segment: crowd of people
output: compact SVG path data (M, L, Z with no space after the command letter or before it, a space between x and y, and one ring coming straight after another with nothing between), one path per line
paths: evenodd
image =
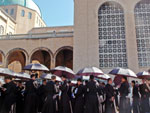
M122 77L121 84L116 86L113 85L113 80L110 78L108 79L106 84L100 82L95 79L92 74L89 81L83 81L78 77L77 84L73 84L69 81L65 75L61 76L62 82L56 81L56 76L52 76L50 81L46 81L48 80L44 80L40 86L36 80L36 74L32 74L31 79L26 81L24 85L21 81L18 82L14 81L11 77L5 77L5 84L1 85L0 90L0 113L150 113L150 108L149 101L150 91L149 80L143 79L143 83L139 85L134 81L131 82L132 91L130 89L130 85L128 82L126 77ZM127 95L132 94L132 99Z

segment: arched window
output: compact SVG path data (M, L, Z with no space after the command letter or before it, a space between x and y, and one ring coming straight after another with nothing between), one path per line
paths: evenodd
M138 57L139 67L146 67L150 66L150 1L148 0L144 0L146 1L141 1L138 3L136 5L134 10L135 16L136 33L137 45Z
M98 15L98 22L99 40L99 58L100 68L109 68L120 67L124 67L124 68L128 67L127 60L126 47L125 28L124 17L124 13L123 9L120 4L119 4L115 2L106 2L99 8Z
M14 9L11 9L10 15L13 15L14 13Z
M3 35L4 33L4 28L1 24L0 29L0 35Z
M31 19L32 17L32 13L30 11L28 14L28 18Z
M24 17L25 15L25 11L23 9L21 12L21 16Z

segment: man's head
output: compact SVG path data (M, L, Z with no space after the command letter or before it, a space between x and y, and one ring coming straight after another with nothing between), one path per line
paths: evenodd
M34 80L36 79L36 74L31 74L31 79Z
M90 80L94 80L94 75L90 75Z
M132 87L135 86L135 82L134 79L131 83Z
M55 82L56 80L56 76L52 76L51 79L51 80Z
M65 81L67 79L66 75L62 75L61 79L63 80L61 81Z
M82 83L82 79L80 78L78 78L77 83L79 85L83 84Z
M111 84L113 83L111 78L110 78L107 80L108 84L112 85Z
M5 77L4 81L5 79L5 83L8 83L12 81L12 77Z
M122 82L126 82L127 81L127 77L123 76L122 78Z
M44 86L45 85L46 85L47 82L45 78L42 82Z

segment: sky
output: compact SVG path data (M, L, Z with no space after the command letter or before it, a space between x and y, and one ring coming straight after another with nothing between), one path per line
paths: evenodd
M74 0L33 0L40 8L42 13L42 17L46 23L48 27L49 26L62 26L73 25L74 23Z

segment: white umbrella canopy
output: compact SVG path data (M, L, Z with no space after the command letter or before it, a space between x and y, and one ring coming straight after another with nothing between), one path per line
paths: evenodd
M142 71L144 72L139 72L137 75L138 78L144 79L145 77L145 79L150 78L150 73L147 71Z
M120 68L117 68L113 69L113 70L109 72L109 74L116 75L124 76L129 77L137 78L137 76L133 71L129 69Z
M69 68L64 66L57 66L56 68L52 69L51 70L52 74L54 74L58 76L62 76L64 74L68 77L66 78L71 78L69 79L74 78L75 78L75 73L73 72L74 71Z
M37 63L38 64L30 64L25 66L24 69L24 70L35 71L49 71L49 70L45 65Z
M5 83L3 78L0 78L0 87L2 84L6 84Z
M104 80L107 80L111 77L109 75L105 74L101 75L98 75L97 77Z
M103 71L96 67L86 67L84 68L79 71L78 71L77 75L86 76L94 75L95 76L103 74Z
M82 76L82 79L85 80L89 80L90 78L90 76Z
M50 73L44 73L39 77L45 79L49 79L50 80L52 76L56 76L56 81L62 82L60 81L62 81L60 77L57 76Z
M30 75L26 73L22 72L18 73L16 73L14 74L16 78L23 79L30 79Z
M8 76L15 77L14 74L15 73L11 70L7 68L0 68L0 76Z

